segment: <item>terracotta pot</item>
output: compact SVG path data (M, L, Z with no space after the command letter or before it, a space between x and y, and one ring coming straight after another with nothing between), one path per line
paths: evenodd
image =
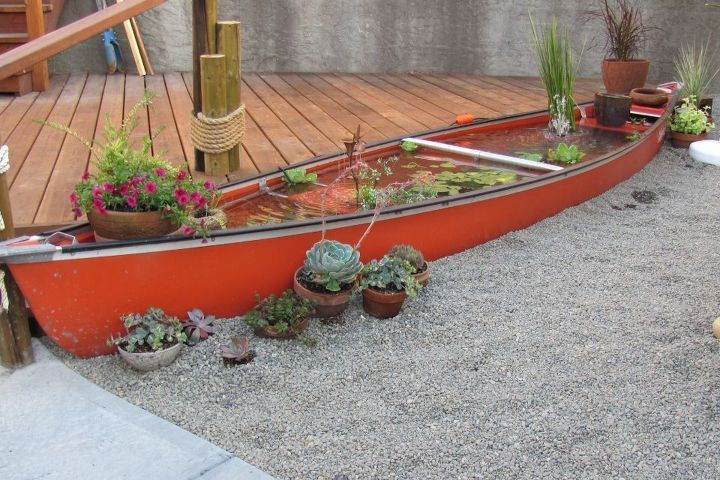
M412 276L424 287L428 282L430 277L430 273L429 266L426 261L424 264L425 269L422 272L413 274Z
M624 94L628 94L632 89L644 87L647 77L650 65L649 61L640 59L623 61L612 59L604 59L602 65L602 76L604 84L608 93Z
M400 312L407 296L404 291L395 293L387 293L376 290L372 288L368 288L363 291L363 306L365 311L369 314L377 318L382 319L391 318L397 316Z
M652 88L636 88L630 91L630 96L635 104L642 106L657 107L664 105L668 101L669 94L663 90Z
M599 125L618 127L625 124L629 117L632 100L630 96L597 92L594 98L594 114Z
M670 131L671 143L673 147L678 148L689 148L690 144L697 141L704 140L708 138L708 133L700 134L701 135L686 134L678 132Z
M292 339L296 338L297 334L307 329L309 322L307 318L297 323L288 332L282 333L277 332L274 327L268 326L254 329L255 334L261 337L276 339Z
M118 351L120 355L131 367L144 372L155 370L170 365L176 359L183 347L183 343L178 343L168 348L153 352L129 352L118 346Z
M306 288L297 280L304 267L300 267L295 273L293 280L293 288L296 294L301 297L316 302L315 312L312 316L315 318L330 318L338 316L344 312L350 300L352 289L342 292L335 292L319 293Z
M160 211L140 212L124 212L107 210L105 214L100 213L93 209L88 214L88 219L95 233L96 241L128 240L148 238L165 236L175 231L177 227L171 219L163 218Z

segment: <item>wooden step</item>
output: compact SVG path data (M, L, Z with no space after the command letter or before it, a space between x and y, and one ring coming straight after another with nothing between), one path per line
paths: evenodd
M26 43L29 39L29 35L26 33L2 33L0 36L0 44L19 44Z
M10 14L11 13L20 13L24 14L26 10L26 4L0 4L0 14L6 13ZM53 11L53 5L49 4L43 4L43 13L48 13Z
M19 96L32 92L32 76L31 72L27 72L20 74L14 75L3 80L0 80L0 93L13 93Z

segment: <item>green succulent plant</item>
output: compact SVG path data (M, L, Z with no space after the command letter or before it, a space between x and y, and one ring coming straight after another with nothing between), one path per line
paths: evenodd
M144 352L157 351L188 340L179 318L168 316L160 308L149 308L145 314L134 314L123 315L121 319L127 331L127 335L117 338L111 337L107 342L108 346L117 345L129 352Z
M321 285L327 290L331 292L341 291L342 285L352 284L363 266L360 260L360 254L352 246L331 240L320 240L307 253L304 267L316 284Z
M386 255L380 260L373 260L364 266L362 271L363 275L356 292L369 288L385 291L404 292L411 298L415 298L422 288L422 285L412 276L414 268L407 260L397 257Z
M405 260L409 262L415 270L413 273L417 273L422 268L425 263L425 259L420 251L408 245L394 245L388 252L388 256L397 257Z
M278 333L285 333L291 331L296 325L304 320L313 312L316 305L313 301L301 298L291 290L289 288L278 297L271 295L263 299L256 295L258 305L253 309L246 313L244 319L247 325L253 328L261 328L269 326L273 327Z

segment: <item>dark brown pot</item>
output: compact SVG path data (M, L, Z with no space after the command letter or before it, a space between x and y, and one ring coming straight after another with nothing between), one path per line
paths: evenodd
M622 94L627 95L632 89L644 87L648 74L650 61L640 59L623 61L612 59L604 59L602 65L602 76L604 84L608 93Z
M299 333L307 329L309 323L309 319L305 319L300 322L295 324L288 332L282 333L277 332L274 327L268 326L254 329L255 334L261 337L276 339L295 339Z
M343 313L349 303L352 291L319 293L306 288L298 281L298 277L303 269L301 266L295 273L293 281L293 288L296 294L301 297L316 302L315 312L312 317L319 318L330 318L338 316Z
M400 312L407 296L405 292L389 293L382 292L371 288L368 288L363 291L363 306L365 311L374 317L381 319L391 318L397 316Z
M428 282L430 277L430 273L429 266L426 261L423 266L425 267L424 271L411 275L424 287Z
M689 148L690 144L696 141L704 140L708 138L708 133L700 134L701 135L686 134L678 132L670 131L671 143L673 147L678 148Z
M129 240L166 236L175 231L177 227L171 219L163 218L160 211L140 212L124 212L108 210L103 214L93 209L88 214L88 219L95 233L96 241Z
M632 100L630 96L599 92L594 97L594 113L597 120L598 124L606 126L619 127L625 124L629 117Z
M630 91L630 96L635 104L642 106L657 107L664 105L668 101L669 94L663 90L652 88L636 88Z

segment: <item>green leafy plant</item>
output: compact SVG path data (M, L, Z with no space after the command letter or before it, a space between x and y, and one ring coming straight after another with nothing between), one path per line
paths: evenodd
M683 91L689 97L695 98L696 105L699 105L700 98L706 91L713 80L718 74L720 70L716 56L710 44L710 37L706 42L698 45L694 43L681 46L674 60L674 66L680 80L684 84Z
M635 130L630 134L626 136L626 139L631 142L634 142L640 139L641 137L641 135L639 131Z
M313 245L307 252L304 270L308 273L313 282L324 287L327 291L338 292L342 290L344 285L352 285L362 268L359 252L349 245L331 240L321 240Z
M186 313L188 316L186 320L182 321L182 324L189 343L195 344L205 340L216 332L214 324L216 317L211 315L206 316L200 309L194 309Z
M542 154L534 152L526 152L520 151L522 152L516 152L516 155L520 158L527 160L540 162L545 158Z
M714 123L708 120L706 111L697 107L695 98L691 96L683 99L683 106L676 107L670 118L668 125L671 131L685 134L698 135L708 132L714 127Z
M574 82L582 53L575 59L573 54L569 35L565 32L561 33L556 18L546 27L544 32L538 32L533 17L529 14L533 41L539 72L546 90L550 115L549 128L556 134L562 136L576 129L573 93Z
M564 143L560 143L555 149L548 149L548 161L567 164L574 164L580 161L585 155L585 153L579 150L576 145L568 145Z
M605 48L609 58L625 61L635 58L646 42L648 32L653 29L645 25L641 9L629 0L599 0L599 10L587 12L591 17L599 18L603 22L606 42Z
M463 172L443 171L433 176L432 182L431 186L436 195L445 195L452 196L463 192L477 190L482 188L499 184L512 183L518 178L515 173L487 169L489 170L483 170ZM417 172L414 176L426 175L428 172Z
M138 111L149 106L152 100L152 93L146 92L142 100L132 107L119 127L114 127L107 116L103 133L105 143L94 144L66 126L55 122L41 122L49 126L60 130L76 138L91 151L95 168L94 174L86 171L70 196L71 205L76 218L92 210L105 214L108 210L130 212L160 211L182 228L183 233L190 234L197 232L205 233L202 224L191 220L197 210L206 210L216 205L220 195L212 181L194 181L188 169L179 169L151 153L152 136L146 134L139 148L133 147L131 136L138 124Z
M127 334L117 338L111 337L107 342L109 346L116 345L129 352L150 352L168 348L175 344L185 342L187 338L180 321L175 317L167 316L162 309L150 307L144 315L135 313L121 316L121 320L124 324Z
M408 245L393 245L387 253L388 256L400 258L407 261L413 268L412 273L418 273L425 265L425 259L420 251Z
M313 312L316 305L313 301L301 298L291 290L289 288L278 297L271 295L262 300L257 296L258 305L246 314L244 318L247 325L253 328L273 327L276 332L281 334L293 331L293 327L307 318Z
M255 352L249 348L249 341L248 337L245 336L232 338L230 344L222 345L220 347L222 357L226 364L245 364L251 362L255 356Z
M412 275L414 272L414 267L406 260L398 257L385 255L381 260L373 260L363 267L361 280L355 292L359 292L367 288L371 288L382 291L400 292L404 291L410 298L415 298L422 288L420 284Z
M418 146L416 143L409 141L403 141L400 145L400 147L403 151L408 152L413 152L417 150Z
M318 177L317 173L306 173L306 170L302 168L293 168L295 169L282 170L283 176L282 180L290 185L312 184L312 183L316 182Z

